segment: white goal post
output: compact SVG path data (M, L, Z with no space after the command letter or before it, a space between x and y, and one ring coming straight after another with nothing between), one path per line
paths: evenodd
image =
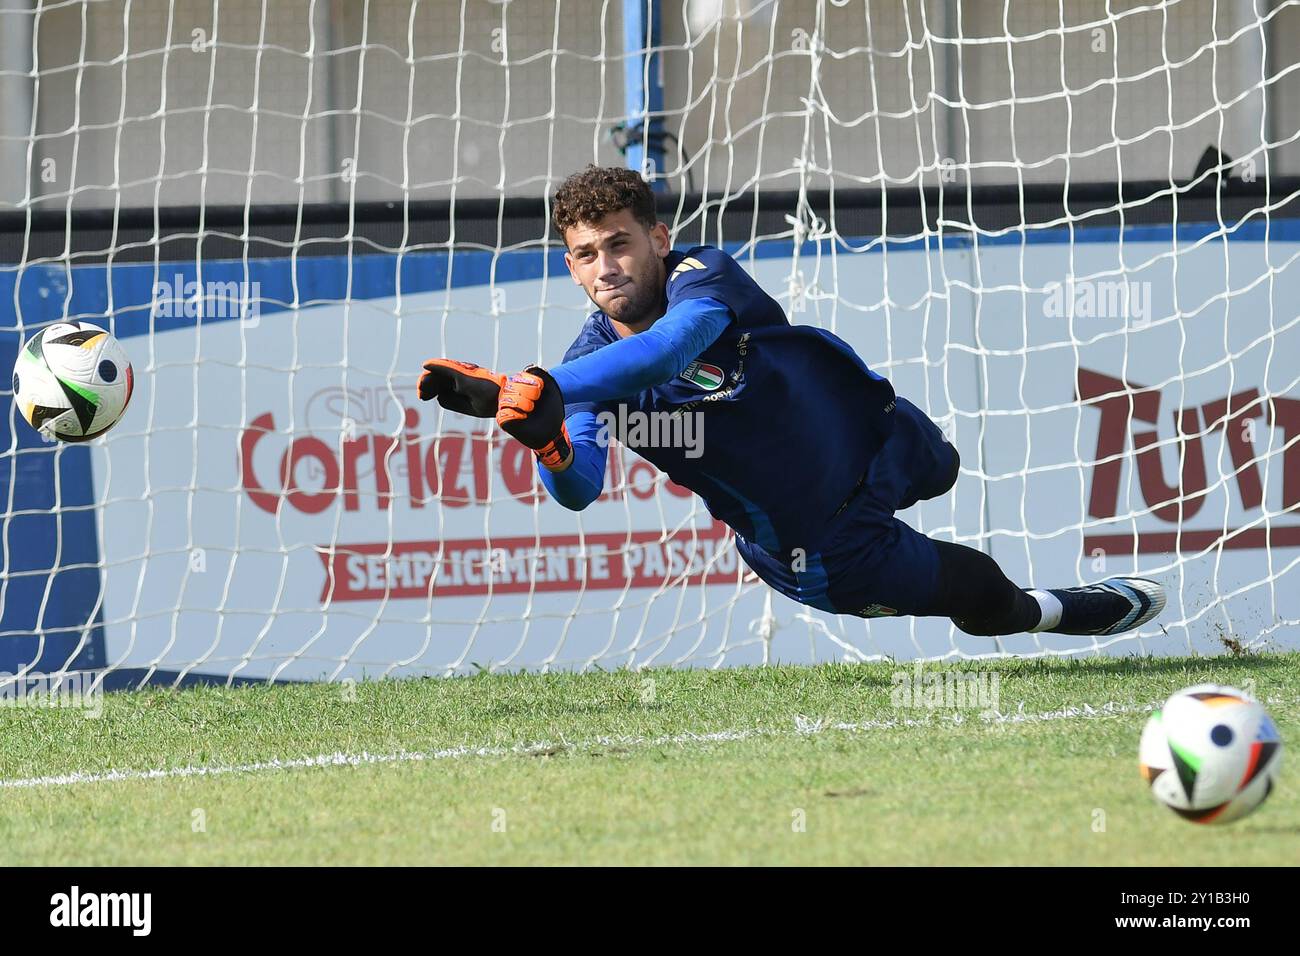
M1186 654L1300 647L1300 91L1300 0L1062 0L1056 3L814 0L0 0L0 341L9 360L35 328L69 317L111 328L134 361L138 389L121 424L89 445L47 445L9 404L0 456L0 678L93 669L111 686L214 680L309 680L527 669L1113 653ZM1169 609L1142 632L1104 639L1038 635L973 639L943 620L835 618L776 597L739 562L730 536L693 496L629 452L613 449L604 496L579 516L544 498L527 453L492 427L415 401L420 361L443 354L506 370L559 361L590 307L569 278L547 219L554 186L588 162L636 167L654 184L676 243L724 246L800 321L834 330L949 433L964 461L955 491L903 515L926 533L987 550L1023 585L1067 586L1137 569L1168 585Z

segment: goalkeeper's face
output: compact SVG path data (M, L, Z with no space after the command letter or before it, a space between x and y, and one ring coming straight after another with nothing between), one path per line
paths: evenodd
M661 222L649 228L636 219L630 209L623 209L594 223L581 222L566 229L566 263L575 282L581 286L595 305L609 317L636 332L643 330L662 314L664 285L664 258L670 251L668 228Z

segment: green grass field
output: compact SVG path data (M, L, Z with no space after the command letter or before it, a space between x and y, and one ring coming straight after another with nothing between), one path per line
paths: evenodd
M1136 743L1148 709L1182 686L1205 681L1254 686L1289 742L1300 738L1300 654L1176 660L1002 661L967 666L998 674L998 717L969 710L894 707L891 678L904 664L471 677L367 683L152 691L107 695L99 720L70 710L0 709L0 864L1294 864L1300 842L1300 793L1294 765L1284 762L1279 788L1257 814L1227 827L1202 827L1184 822L1152 800L1136 770ZM62 775L93 775L111 771L173 771L163 776L37 781ZM319 756L329 765L284 767L283 762Z

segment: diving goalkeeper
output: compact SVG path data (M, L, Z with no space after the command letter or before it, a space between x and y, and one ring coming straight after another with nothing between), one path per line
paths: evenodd
M1024 590L1011 582L991 557L976 549L926 537L895 517L896 512L950 491L959 475L959 454L930 419L867 367L847 343L823 329L791 324L779 305L726 253L706 245L674 252L648 186L633 170L592 166L566 179L554 196L552 222L566 244L565 264L596 306L559 366L531 367L508 377L469 363L436 358L425 363L418 394L453 411L495 419L506 432L536 452L542 482L558 503L581 511L602 493L607 453L601 430L608 422L633 420L628 412L701 414L708 426L701 447L629 447L703 500L712 515L736 531L738 552L757 575L783 595L824 611L868 617L903 615L950 617L964 633L986 636L1039 631L1107 636L1136 628L1156 616L1166 603L1162 585L1140 577L1113 577L1091 586Z

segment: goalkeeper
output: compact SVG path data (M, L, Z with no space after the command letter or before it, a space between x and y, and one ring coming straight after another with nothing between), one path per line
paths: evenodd
M590 167L568 178L554 196L552 223L565 242L568 269L596 306L559 366L530 368L508 377L468 363L438 358L425 363L418 394L456 412L496 419L501 428L537 453L541 479L555 500L580 511L602 494L607 454L597 414L625 423L636 413L702 414L708 426L698 447L629 447L704 500L712 515L736 530L738 552L758 576L783 595L824 611L868 617L906 615L950 617L964 633L986 636L1038 631L1104 636L1133 629L1155 617L1166 603L1162 585L1139 577L1116 577L1085 587L1029 590L1015 586L985 552L924 536L894 516L896 512L950 491L958 475L960 457L933 422L864 364L848 344L822 329L790 324L779 305L724 251L705 246L673 252L667 226L656 219L653 191L630 169Z

